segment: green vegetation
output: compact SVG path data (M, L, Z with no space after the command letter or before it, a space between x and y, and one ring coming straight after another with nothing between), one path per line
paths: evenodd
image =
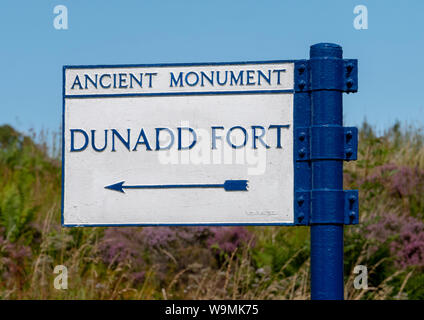
M309 229L305 227L233 227L95 228L62 228L60 224L61 171L59 155L48 151L47 144L38 138L24 136L9 126L1 126L0 134L0 299L269 299L309 299ZM345 294L347 299L424 299L424 135L417 129L403 129L397 124L379 137L366 122L360 130L359 160L345 164L345 189L360 189L360 225L345 227ZM354 268L357 264L368 266L368 290L354 290ZM53 287L56 265L65 265L68 270L68 290L58 290Z

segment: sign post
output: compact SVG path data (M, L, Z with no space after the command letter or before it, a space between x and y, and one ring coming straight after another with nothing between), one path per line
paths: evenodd
M342 120L343 116L342 96L344 91L349 91L353 90L354 81L351 77L354 66L353 62L345 62L342 58L342 49L339 45L327 44L318 44L311 47L310 52L311 82L311 104L312 110L311 143L316 156L311 155L312 171L312 206L311 229L311 299L344 299L343 264L343 226L345 222L344 211L345 202L343 188L343 161L348 159L348 154L352 155L353 149L343 147L353 135L354 127L344 131ZM357 203L357 196L356 192L349 192L347 202ZM349 219L355 219L357 215L353 212Z
M342 93L357 91L357 60L342 59L342 49L339 45L322 43L312 46L309 60L286 60L249 62L131 65L65 66L63 70L62 201L62 225L69 227L104 226L270 225L311 227L311 299L343 299L343 225L358 223L358 191L343 191L343 161L355 160L357 156L357 128L342 126Z

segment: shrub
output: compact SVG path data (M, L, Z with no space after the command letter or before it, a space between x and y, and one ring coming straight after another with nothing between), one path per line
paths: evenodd
M377 223L368 225L366 237L369 239L378 243L389 243L390 251L396 259L397 267L404 268L412 266L424 267L424 224L421 220L408 216L401 216L390 213L380 218Z

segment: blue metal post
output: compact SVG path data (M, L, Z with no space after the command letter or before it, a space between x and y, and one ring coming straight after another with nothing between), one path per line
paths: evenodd
M333 223L322 223L320 217L327 217L337 206L335 199L325 198L320 205L312 208L314 222L311 225L311 298L321 300L340 300L344 299L343 276L343 223L339 223L335 216ZM343 123L342 99L343 91L337 88L336 83L341 82L342 72L339 67L343 64L342 49L338 44L321 43L311 46L310 52L311 78L312 129L316 127L342 127ZM334 191L343 190L343 159L312 159L312 205L316 191ZM325 139L336 139L329 134ZM334 82L334 86L330 83ZM312 144L314 137L312 136Z

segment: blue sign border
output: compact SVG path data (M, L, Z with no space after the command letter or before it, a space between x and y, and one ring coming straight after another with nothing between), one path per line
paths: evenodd
M296 199L296 191L311 190L311 167L309 162L296 162L296 151L295 135L297 127L310 127L311 117L311 106L309 92L300 83L308 83L308 79L304 80L308 73L306 72L299 72L299 68L307 67L307 60L269 60L267 61L218 62L200 63L183 63L149 64L97 65L64 65L62 71L62 183L61 216L62 227L131 227L139 226L143 227L154 226L292 226L307 225L308 220L307 213L301 210L298 205ZM270 93L293 94L293 137L294 191L294 199L293 203L294 219L294 223L220 223L172 224L67 224L64 223L64 195L65 177L64 173L65 163L65 99L80 98L95 98L135 96L152 96L202 95L233 94L268 94ZM275 63L294 63L294 88L291 90L263 90L219 92L192 92L129 94L89 95L66 95L66 69L73 69L117 68L156 67L187 66L210 66L233 65L262 64L272 64Z

